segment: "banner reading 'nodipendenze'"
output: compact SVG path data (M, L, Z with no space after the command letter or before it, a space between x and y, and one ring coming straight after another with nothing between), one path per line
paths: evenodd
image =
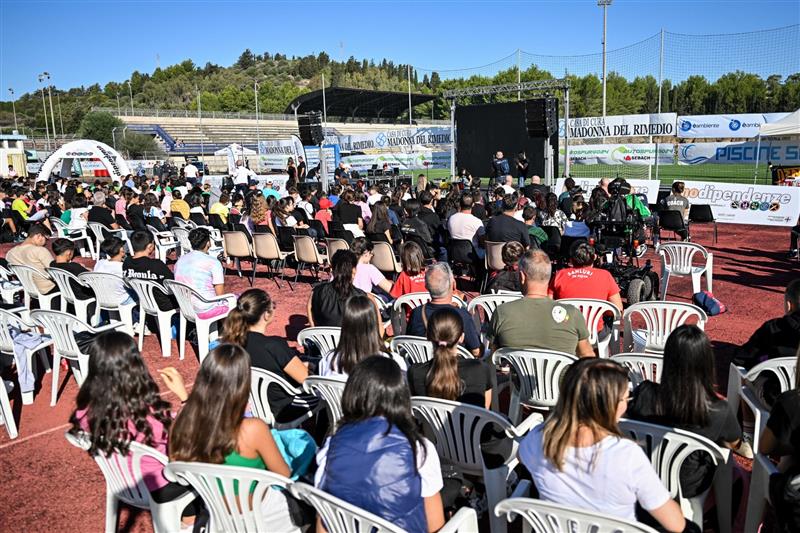
M768 185L752 185L716 182L684 181L685 187L684 194L692 204L709 204L718 223L730 223L790 227L795 225L800 215L800 188Z
M569 119L569 137L574 138L630 137L641 136L675 136L677 115L673 113L657 113L653 114L621 115L614 116L574 118ZM559 122L559 137L565 137L564 121L562 118Z

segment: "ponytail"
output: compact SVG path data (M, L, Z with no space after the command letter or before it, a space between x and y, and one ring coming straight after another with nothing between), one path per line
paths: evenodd
M223 342L237 345L242 347L246 346L248 332L250 327L244 314L237 304L235 308L231 310L226 318L224 323Z
M456 400L463 391L463 384L458 372L458 360L457 347L463 334L463 325L460 315L453 309L443 309L435 311L428 322L427 337L434 347L434 355L432 365L427 377L427 392L429 396L450 400Z
M247 343L247 338L250 328L256 324L265 313L272 312L273 304L269 295L261 289L249 289L240 296L234 309L230 311L224 322L223 342L234 344L245 347Z

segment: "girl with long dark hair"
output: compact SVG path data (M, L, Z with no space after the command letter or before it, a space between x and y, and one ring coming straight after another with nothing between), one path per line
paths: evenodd
M520 460L530 472L542 500L602 513L629 520L636 520L635 508L637 503L660 523L666 531L682 532L686 524L678 504L670 496L645 454L637 444L623 437L618 424L628 405L628 371L614 361L586 357L573 363L566 371L561 381L558 401L545 423L534 428L524 439L518 452Z
M381 337L380 319L377 308L372 300L364 295L353 295L344 304L340 338L337 347L322 359L318 368L321 376L336 376L346 378L360 361L372 355L390 355Z
M444 515L440 493L443 484L438 456L434 446L420 434L411 411L410 395L404 376L399 366L388 357L372 356L358 363L350 374L342 399L343 415L333 436L329 437L317 455L318 468L315 477L315 485L333 495L383 518L412 533L435 532L444 525ZM318 532L322 525L318 522Z
M307 314L311 326L341 326L344 302L353 295L366 295L363 291L353 285L358 260L357 256L350 250L338 250L331 259L331 271L332 277L330 281L318 284L313 288L307 304Z
M540 211L541 221L540 226L551 226L559 228L559 232L563 234L565 226L568 220L566 214L559 208L558 197L553 193L548 193L545 200L545 209Z

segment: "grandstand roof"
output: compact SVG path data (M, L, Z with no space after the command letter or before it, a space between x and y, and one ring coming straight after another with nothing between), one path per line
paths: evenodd
M325 88L325 102L327 115L342 117L359 117L376 118L399 117L408 109L409 101L409 94L405 92L396 92L336 87ZM321 89L298 96L287 107L285 113L290 114L294 113L296 108L298 113L304 113L323 110L323 93ZM435 99L435 95L411 93L411 106L413 107Z

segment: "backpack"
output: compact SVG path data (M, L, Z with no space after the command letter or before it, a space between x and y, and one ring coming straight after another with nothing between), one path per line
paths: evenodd
M726 306L713 296L713 294L707 291L701 291L693 295L693 303L704 310L708 316L715 316L726 312L727 310Z

